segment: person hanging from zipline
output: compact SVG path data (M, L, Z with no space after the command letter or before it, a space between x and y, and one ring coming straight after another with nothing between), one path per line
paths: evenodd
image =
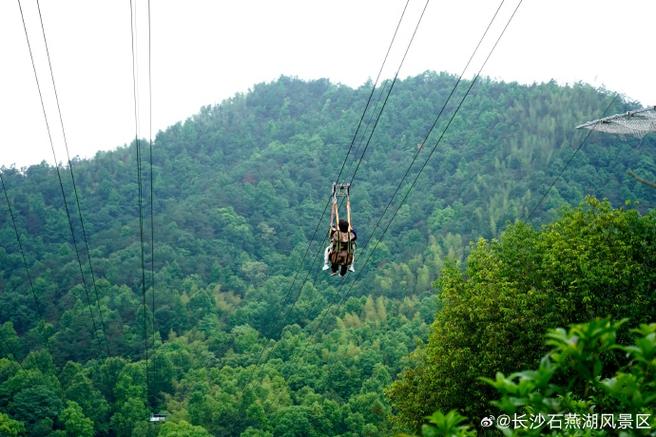
M326 248L324 252L324 263L323 270L331 269L331 276L338 275L343 276L349 271L354 272L353 264L357 235L352 226L351 218L350 197L350 184L333 184L332 201L330 224L328 236L330 243ZM347 220L339 219L339 215L337 199L338 195L346 198L346 202Z

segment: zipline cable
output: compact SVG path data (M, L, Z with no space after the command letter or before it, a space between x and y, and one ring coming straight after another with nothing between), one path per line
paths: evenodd
M404 174L401 180L397 186L393 194L385 208L382 214L375 225L374 229L372 232L372 236L366 244L367 246L373 237L373 233L378 229L381 222L383 218L397 194L410 171L416 160L419 154L423 149L426 142L432 133L447 106L455 92L465 73L479 49L488 32L496 18L500 10L504 3L504 0L502 0L496 10L493 16L487 26L484 32L472 53L468 60L459 77L442 107L433 122L424 139L421 144L421 145L415 153L411 162ZM342 279L338 288L337 293L339 293L346 282ZM363 266L359 268L357 278L362 270L362 269L367 263L370 257L368 256ZM359 167L359 164L358 164L351 179L351 183L352 183ZM298 300L298 296L297 298L292 306L287 312L290 313ZM313 283L315 283L318 275L318 271L314 274ZM390 88L390 93L398 74L397 70L397 74L394 79ZM368 145L372 135L373 135L373 130L369 138L367 144ZM361 160L366 150L366 146L361 156ZM387 97L389 97L389 92L388 94L384 103L388 102L387 101ZM316 253L313 261L313 263L316 259ZM420 173L423 169L423 166L420 171ZM425 5L424 12L427 5ZM415 34L417 29L415 27ZM305 283L304 281L303 287ZM406 54L407 56L407 49ZM423 10L422 13L423 16ZM414 32L413 35L414 38ZM479 73L480 76L480 70ZM302 286L301 289L302 292ZM300 298L300 292L299 295Z
M17 0L30 57L38 92L50 145L55 163L55 167L66 213L78 264L79 266L84 291L91 319L93 331L93 336L97 343L100 344L97 334L97 327L94 316L89 295L88 285L83 270L81 258L77 244L77 240L64 188L59 165L57 159L49 123L45 107L43 96L40 85L30 41L20 0Z
M351 178L350 181L352 183L357 173L374 133L380 119L396 82L401 69L418 30L430 0L427 0L423 8L416 24L401 61L400 62L382 105L376 117L374 124L370 133L366 144L361 154ZM301 295L310 273L309 270L305 276L291 306L290 306L281 320L284 325L287 318L296 305ZM321 251L321 245L315 254L312 258L312 266L317 258ZM329 200L320 219L319 224L322 221L330 201ZM258 359L258 363L261 362L265 348L263 348ZM318 272L314 273L313 284L316 280ZM372 89L371 98L375 89ZM341 176L341 169L338 178Z
M589 129L587 133L583 139L576 148L565 164L561 170L553 180L536 205L531 210L527 217L527 221L531 219L535 213L547 196L556 183L564 173L573 160L576 155L584 146L587 142L593 131L593 129ZM615 93L609 104L603 112L601 117L607 116L606 115L619 96L619 94Z
M410 0L407 0L400 17L395 28L392 38L388 47L375 81L373 85L364 109L359 120L350 145L339 172L335 180L338 182L341 175L357 137L368 109L381 77L388 58L396 38L399 29L409 4Z
M380 216L370 234L371 236L364 245L366 248L373 237L377 229L378 230L383 219L410 172L419 155L424 147L455 93L465 74L486 37L505 1L501 0L498 6L478 42L446 99L430 127L416 151L410 163ZM338 295L345 282L342 281L338 289Z
M151 329L152 333L152 342L151 347L155 349L156 333L155 304L155 280L154 259L155 261L154 250L155 243L154 234L154 187L153 164L153 151L152 128L152 47L151 42L152 38L151 27L151 1L147 0L148 31L148 70L149 122L149 149L150 193L150 232L151 236L150 253L151 257L150 261L151 279L151 309L152 325ZM157 361L155 360L152 366L157 366ZM154 367L153 371L155 375L157 374Z
M137 89L136 62L137 62L135 50L136 38L136 10L133 6L132 0L130 0L130 18L132 66L133 91L134 107L135 129L135 143L137 167L138 197L139 228L140 244L141 284L143 316L144 356L146 367L145 371L146 387L146 405L149 405L150 393L149 362L149 352L147 324L146 286L144 236L143 192L142 169L142 163L139 138L138 96Z
M367 247L377 229L379 228L381 222L399 191L420 153L424 148L425 145L450 101L468 68L485 38L503 5L505 0L501 0L493 16L489 22L483 34L479 40L457 80L430 127L407 168L395 190L376 223L371 233L372 237L363 245ZM337 290L337 294L339 295L343 286L346 282L342 278ZM318 270L313 277L314 284L318 275Z
M364 264L360 267L353 281L351 281L349 288L342 296L340 300L335 306L339 306L351 292L355 283L360 279L361 275L376 249L386 234L390 226L400 209L404 204L411 191L413 190L419 178L447 131L479 77L481 73L516 14L523 1L524 0L520 0L514 10L481 66L448 121L423 164L420 168L414 179L392 216L380 237L379 237L374 246L369 252ZM317 327L321 327L321 322L329 310L323 312L317 323Z
M353 152L354 155L356 156L360 155L359 152L364 141L367 135L368 126L373 126L373 123L376 116L374 108L372 109L365 123L365 128L362 133L360 139ZM384 81L378 89L378 94L375 99L375 100L371 106L373 108L379 107L380 102L385 94L388 87L387 81ZM340 207L344 204L340 203Z
M416 151L409 165L386 206L370 234L372 237L363 245L367 247L369 242L372 239L382 220L402 186L410 171L424 147L451 100L457 88L474 58L503 5L505 0L502 0L500 3L473 51L446 99L430 127Z
M36 294L32 278L24 250L18 230L15 218L8 194L4 179L2 176L2 172L0 170L0 179L11 221L14 231L19 250L21 254L23 264L33 298L39 315L43 316L42 309Z
M97 309L99 316L102 331L103 331L107 348L107 355L111 356L110 345L103 314L100 304L100 300L94 271L90 253L90 249L79 196L76 183L72 161L70 155L66 133L64 126L63 118L52 66L51 58L42 16L39 0L36 2L49 68L52 86L54 93L62 134L64 144L67 158L69 171L71 178L81 229L89 266L89 270L95 295Z
M380 79L396 37L410 1L411 0L407 0L395 28L393 35L370 93L367 100L365 107L361 115L345 157L335 180L339 180L347 162L361 128L364 119ZM329 197L310 239L306 249L301 259L301 267L303 267L312 243L315 241L318 230L320 228L331 200ZM299 269L296 269L293 280L285 296L283 305L288 304L298 276ZM304 281L304 283L307 278L307 274Z
M395 75L387 92L382 105L376 117L375 121L364 148L357 163L349 183L352 184L359 169L362 161L368 148L376 128L379 122L395 84L398 80L398 76L411 47L430 0L427 0L423 8L412 34L403 56L396 71ZM303 287L307 281L310 272L308 271L300 288L299 294L295 300L293 307L300 296ZM315 254L312 261L314 263L317 257L321 252L321 246Z
M400 62L382 105L378 112L373 126L367 141L354 170L350 182L352 184L372 138L396 82L399 74L408 54L430 1L426 0L423 8L415 26L402 58ZM300 296L310 274L310 269L306 274L299 288L299 290L291 305L288 309L285 315L281 320L283 323L294 308ZM313 266L318 256L321 252L323 247L319 246L318 250L312 258L312 264ZM329 200L320 219L319 224L322 221L330 201ZM398 30L401 21L398 22L392 41L393 42ZM375 90L375 87L370 94L368 104ZM391 48L391 43L385 58L386 60ZM336 181L338 181L342 171L341 168ZM379 72L379 78L383 69L384 63ZM315 272L313 283L316 279L318 273ZM362 115L361 122L365 114L366 108ZM405 7L403 12L405 13Z
M418 30L427 8L429 4L430 0L426 0L426 1L408 44L400 62L382 105L379 111L370 134L350 180L350 184L352 185L361 163L368 148L382 114L387 104L390 95L398 79L398 76L408 54Z
M0 170L0 179L12 224L15 234L17 243L20 251L25 272L30 288L33 299L38 313L41 318L41 325L37 324L33 329L37 329L43 343L43 346L48 353L52 356L54 356L48 344L48 337L44 329L38 329L43 327L46 322L43 308L39 301L34 288L32 277L29 266L27 262L25 253L17 227L15 218L4 179L2 176L2 172ZM17 363L23 370L24 368L22 364L14 354Z

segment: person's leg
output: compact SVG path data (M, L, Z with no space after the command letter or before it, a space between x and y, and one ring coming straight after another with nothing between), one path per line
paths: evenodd
M353 258L350 265L348 266L348 270L351 272L355 272L354 267L354 256Z
M347 273L348 267L347 265L341 265L340 268L340 276L344 276Z
M324 253L324 265L322 269L323 271L330 269L329 254L331 246L332 245L328 245L325 250Z

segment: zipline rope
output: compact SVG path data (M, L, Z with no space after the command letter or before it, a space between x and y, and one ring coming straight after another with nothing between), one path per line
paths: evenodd
M373 228L371 236L363 246L368 247L368 246L389 208L392 204L408 175L410 171L424 147L456 91L471 63L488 33L497 16L503 5L505 0L502 0L499 4L487 26L455 83L433 122L416 151L410 163L391 197ZM338 295L341 289L345 282L342 281L338 289ZM368 261L369 255L366 259Z
M590 129L569 158L561 170L557 175L552 181L547 189L543 194L538 202L532 209L527 216L527 220L531 220L534 214L540 206L556 183L564 173L571 163L577 154L584 146L587 142L593 131L593 129ZM619 96L618 94L614 94L614 95L610 102L602 114L602 117L606 115Z
M365 146L358 160L350 181L352 183L363 159L387 103L390 95L398 78L398 76L409 52L430 0L427 0L425 3L414 29L411 37L407 45L403 56L400 62L382 105L378 112L374 123ZM284 324L287 318L296 305L309 276L311 270L308 270L291 305L281 320L281 323ZM312 259L313 266L322 250L320 245ZM391 43L380 71L378 78L379 78L388 55L391 48ZM397 33L401 20L400 19L391 42L393 43ZM330 201L329 200L320 219L319 224L322 221ZM316 270L312 283L314 283L318 274ZM368 104L375 90L375 87L370 94ZM365 114L367 107L361 116L361 122ZM341 168L336 181L338 181L342 171ZM405 13L405 7L403 12Z
M379 237L374 246L369 252L364 264L359 268L356 276L345 293L342 296L340 300L334 307L338 307L346 298L350 293L355 283L360 279L361 275L376 249L386 234L390 226L400 209L404 204L411 191L413 190L419 178L447 131L455 117L458 113L467 97L480 76L481 73L516 14L523 1L524 0L520 0L514 10L484 61L448 121L423 164L420 168L414 179L392 216L380 237ZM321 328L321 322L329 311L324 311L317 322L317 329Z
M144 237L143 189L142 172L142 162L140 142L138 138L139 132L139 121L138 110L139 102L137 88L137 80L136 33L137 22L136 21L136 9L133 5L132 0L130 0L130 17L132 69L134 109L135 129L135 142L137 169L138 195L139 228L140 246L141 286L143 317L144 357L146 367L145 371L146 387L146 405L148 405L151 394L151 386L149 374L149 350L147 326L146 283Z
M409 4L410 0L407 0L395 28L392 38L388 47L375 81L357 125L348 150L335 180L338 181L341 176L357 138L359 132L363 124L363 121L368 110L379 81L381 77L389 55L396 38L399 29ZM332 198L329 198L325 206L309 241L306 249L301 259L301 267L304 267L305 262L308 253L312 244L315 240L318 231L321 226L327 210ZM300 268L295 270L294 278L285 296L283 305L289 304L289 299L292 294L298 275ZM300 288L305 284L308 275L306 275ZM297 296L294 301L299 297Z
M48 137L55 164L56 171L65 209L78 264L79 267L86 299L86 303L91 319L93 331L93 336L97 343L100 344L97 334L97 327L91 304L87 282L84 273L74 228L64 188L60 170L60 166L57 160L54 144L44 102L43 95L38 77L32 49L20 0L17 0L19 8L24 31L29 53L44 119ZM109 355L109 344L106 340L107 351ZM105 332L105 340L107 336Z
M18 246L22 259L23 264L26 274L31 292L39 315L43 316L43 314L40 303L37 297L29 267L27 261L25 253L17 226L15 218L4 179L2 176L2 172L0 172L0 180L4 194L8 210Z
M408 54L416 35L430 1L431 0L426 0L426 1L405 51L397 69L382 105L379 111L367 141L350 180L350 184L352 185L361 163L368 148L377 126L393 89L398 79L399 74Z
M52 86L55 98L67 159L69 171L72 183L82 234L83 240L85 247L93 289L102 330L104 334L107 347L108 356L111 356L109 341L101 305L93 267L88 239L75 177L73 165L70 155L66 133L58 94L53 71L50 53L40 6L39 0L36 1L48 63Z
M153 163L152 119L152 74L151 23L151 1L149 0L147 2L148 26L148 84L149 106L149 153L150 185L150 220L151 242L150 249L151 261L150 265L151 271L151 305L152 327L152 346L154 349L155 341L156 324L155 315L155 275L154 262L155 258L154 251L155 244L154 233L154 186Z
M376 128L388 101L390 95L398 78L401 69L404 63L410 48L413 42L430 0L427 0L423 8L402 58L397 69L393 80L388 90L384 101L376 117L374 124L364 148L357 163L354 171L349 182L352 184L372 138ZM292 305L288 310L286 316L282 320L284 321L289 313L291 313L302 293L303 288L307 282L307 278L309 277L310 271L307 272ZM323 249L320 245L312 260L312 266ZM315 272L313 284L319 272Z

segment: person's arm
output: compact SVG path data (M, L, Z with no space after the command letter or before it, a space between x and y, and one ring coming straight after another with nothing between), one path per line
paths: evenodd
M332 240L334 234L336 229L337 223L336 221L338 216L336 199L337 198L333 197L333 201L331 207L330 226L328 235L328 239ZM333 189L334 191L334 186Z
M349 230L352 230L351 213L350 199L350 195L347 194L346 202L347 216L347 221L349 226Z

